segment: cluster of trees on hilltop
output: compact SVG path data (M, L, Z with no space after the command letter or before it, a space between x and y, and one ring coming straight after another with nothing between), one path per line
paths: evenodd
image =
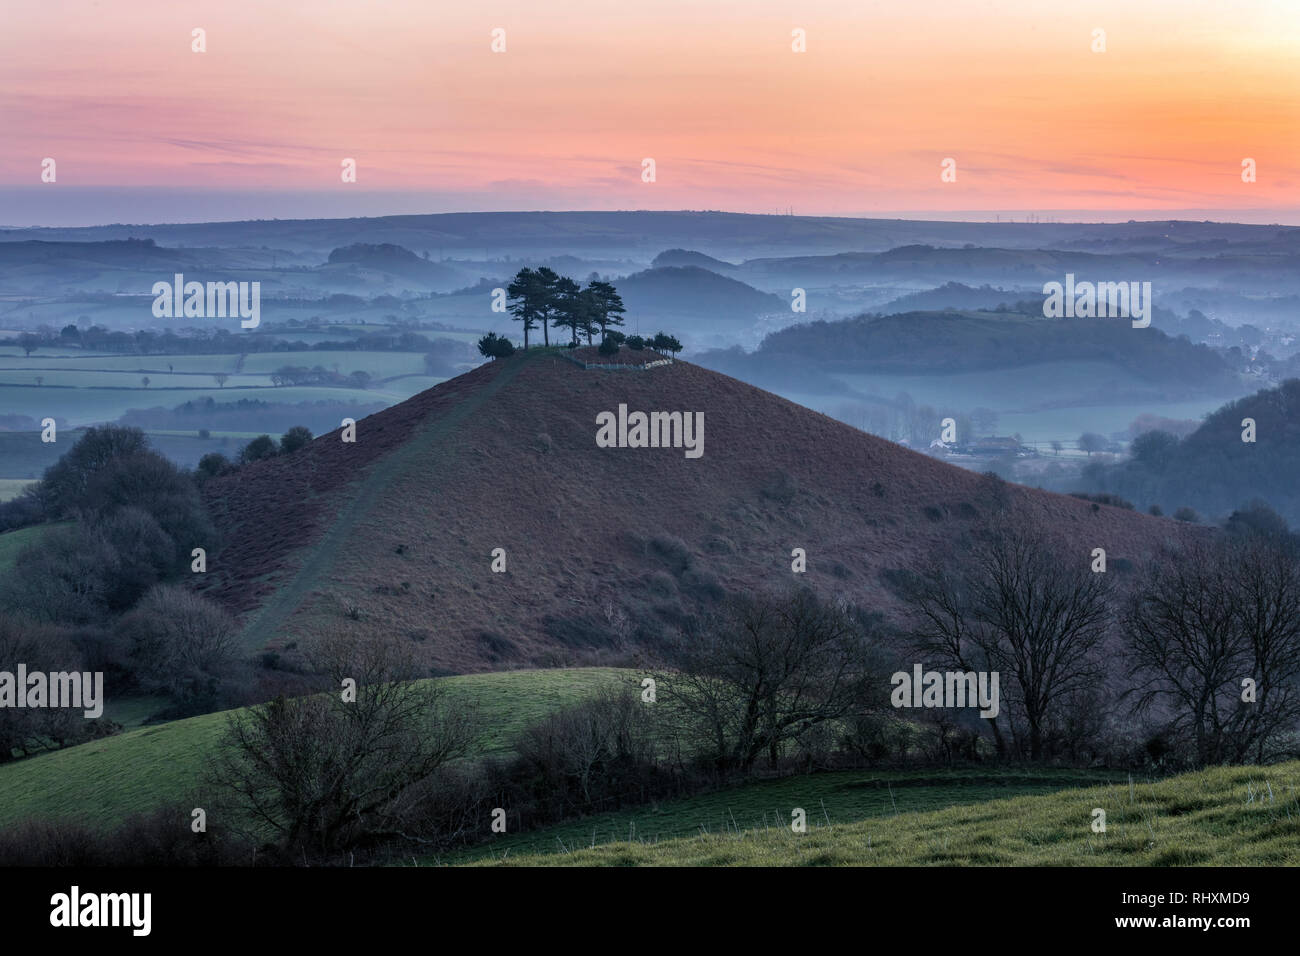
M624 324L625 307L614 285L592 277L584 288L571 278L560 275L548 267L525 268L518 271L507 287L508 310L523 326L525 350L529 348L530 332L540 327L543 334L543 346L549 346L550 327L569 330L569 348L578 346L583 335L590 346L599 334L601 354L615 354L624 343L633 351L648 348L675 354L683 348L674 336L659 331L654 337L626 336L616 328ZM516 349L508 338L491 332L478 341L479 354L491 358L509 357Z
M526 267L520 270L507 287L508 310L523 326L525 350L529 347L529 332L541 326L544 345L549 346L550 325L571 330L571 342L578 342L580 334L585 335L589 345L597 331L604 337L607 330L623 324L626 311L621 298L612 283L591 279L584 288L574 280L545 266L535 269Z

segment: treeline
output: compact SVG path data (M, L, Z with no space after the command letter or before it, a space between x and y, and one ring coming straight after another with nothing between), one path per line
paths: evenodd
M235 621L226 611L183 584L203 556L215 554L219 544L192 477L152 449L140 430L111 425L89 429L43 477L15 500L0 506L0 529L42 523L42 533L18 553L13 566L0 583L0 669L12 671L18 662L49 661L52 671L101 670L115 698L133 693L166 695L176 716L199 712L230 703L241 667ZM84 735L104 732L108 722L78 720L65 734L53 735L41 710L6 709L0 715L0 763L41 748L71 744Z
M945 372L991 370L1051 361L1107 361L1155 382L1211 384L1228 381L1229 367L1213 348L1170 337L1155 329L1133 330L1128 320L1094 319L1044 320L1039 314L919 312L800 324L769 334L748 360L757 370L788 362L814 362L826 367L863 369L880 372Z
M324 401L305 403L269 402L257 399L241 399L229 402L219 402L211 397L187 401L172 408L135 409L125 412L118 420L119 424L150 430L254 431L277 419L298 422L315 432L327 431L337 426L342 416L359 420L388 406L382 403L360 405L348 402ZM39 430L39 422L33 422L27 430Z
M1082 473L1082 490L1115 494L1146 510L1154 508L1170 513L1181 506L1208 516L1226 516L1250 500L1266 500L1288 523L1300 523L1300 379L1291 379L1275 387L1227 404L1212 414L1193 433L1182 438L1157 429L1133 438L1128 459L1117 463L1097 462L1086 465ZM1243 441L1244 419L1255 421L1254 442Z
M461 343L446 337L430 337L407 329L357 333L354 338L309 343L268 334L239 334L226 329L197 329L187 334L165 331L142 330L131 333L111 330L97 325L81 330L73 323L56 332L52 329L19 333L14 343L29 356L43 348L80 348L88 351L146 355L193 354L235 354L292 351L363 351L438 352L447 348L449 343L459 349Z

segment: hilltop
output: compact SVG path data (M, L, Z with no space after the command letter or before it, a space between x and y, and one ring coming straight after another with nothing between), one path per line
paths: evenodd
M1039 520L1079 546L1081 562L1094 546L1134 560L1182 530L1172 522L1026 488L1002 485L880 439L727 376L682 361L647 371L585 370L552 351L536 351L481 366L357 423L356 443L344 443L337 429L292 455L255 463L206 484L204 493L226 544L209 564L206 588L243 617L247 647L285 649L335 620L409 637L437 673L562 664L653 643L687 614L709 607L725 593L793 585L791 549L806 548L809 569L800 581L886 609L891 601L879 576L961 532L1002 500L1018 520ZM681 448L598 448L596 416L622 404L630 410L704 412L704 454L688 459ZM492 573L493 551L505 549L506 573Z

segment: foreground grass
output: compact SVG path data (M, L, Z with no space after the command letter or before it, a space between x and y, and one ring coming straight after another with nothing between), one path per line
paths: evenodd
M574 849L612 843L653 844L700 835L744 833L789 826L793 807L805 809L808 827L845 824L873 818L935 810L1022 795L1049 793L1072 787L1127 779L1121 774L1073 770L1012 768L979 770L838 771L776 779L594 815L584 819L524 833L496 835L488 842L461 852L426 858L426 862L457 863L522 856L543 859L565 854Z
M1273 766L1220 768L1144 783L1123 781L1041 795L1025 795L932 811L879 814L845 824L835 811L823 814L811 778L786 782L785 805L771 807L765 825L749 820L726 827L711 817L699 819L700 835L657 840L651 827L600 846L572 837L564 850L528 849L446 862L524 866L548 865L691 866L881 865L886 866L959 865L1133 865L1156 866L1217 865L1300 865L1300 761ZM807 833L795 834L789 826L791 805L807 810ZM1106 810L1106 833L1093 832L1094 809ZM733 790L733 804L744 798Z
M196 806L204 806L203 781L210 759L225 729L229 712L220 712L148 727L0 766L0 827L28 817L70 818L107 830L133 813L149 812L160 805L193 798ZM481 713L484 731L476 746L477 755L505 754L519 731L550 713L624 677L625 672L603 668L504 672L443 678L450 692Z

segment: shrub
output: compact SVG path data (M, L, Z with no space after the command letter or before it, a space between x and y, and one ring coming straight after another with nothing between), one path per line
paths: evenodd
M218 605L183 586L164 584L153 587L134 609L121 620L120 630L129 642L131 658L136 662L138 679L146 692L161 692L184 704L214 703L221 681L231 672L239 653L238 630L232 616Z
M201 457L196 467L196 476L201 480L218 476L226 473L231 469L231 464L227 458L219 452L210 452Z
M291 454L306 446L313 438L312 432L304 426L293 426L281 437L279 449L281 454Z
M610 337L606 337L600 344L598 348L599 354L609 356L615 355L619 350L619 344Z
M264 434L249 442L240 452L240 461L245 464L274 457L277 453L277 445L269 435Z
M626 343L629 348L634 351L640 351L644 349L646 344L645 339L638 335L634 335L626 338Z
M1199 523L1200 517L1198 513L1190 507L1185 506L1177 509L1174 514L1175 520L1191 523Z

